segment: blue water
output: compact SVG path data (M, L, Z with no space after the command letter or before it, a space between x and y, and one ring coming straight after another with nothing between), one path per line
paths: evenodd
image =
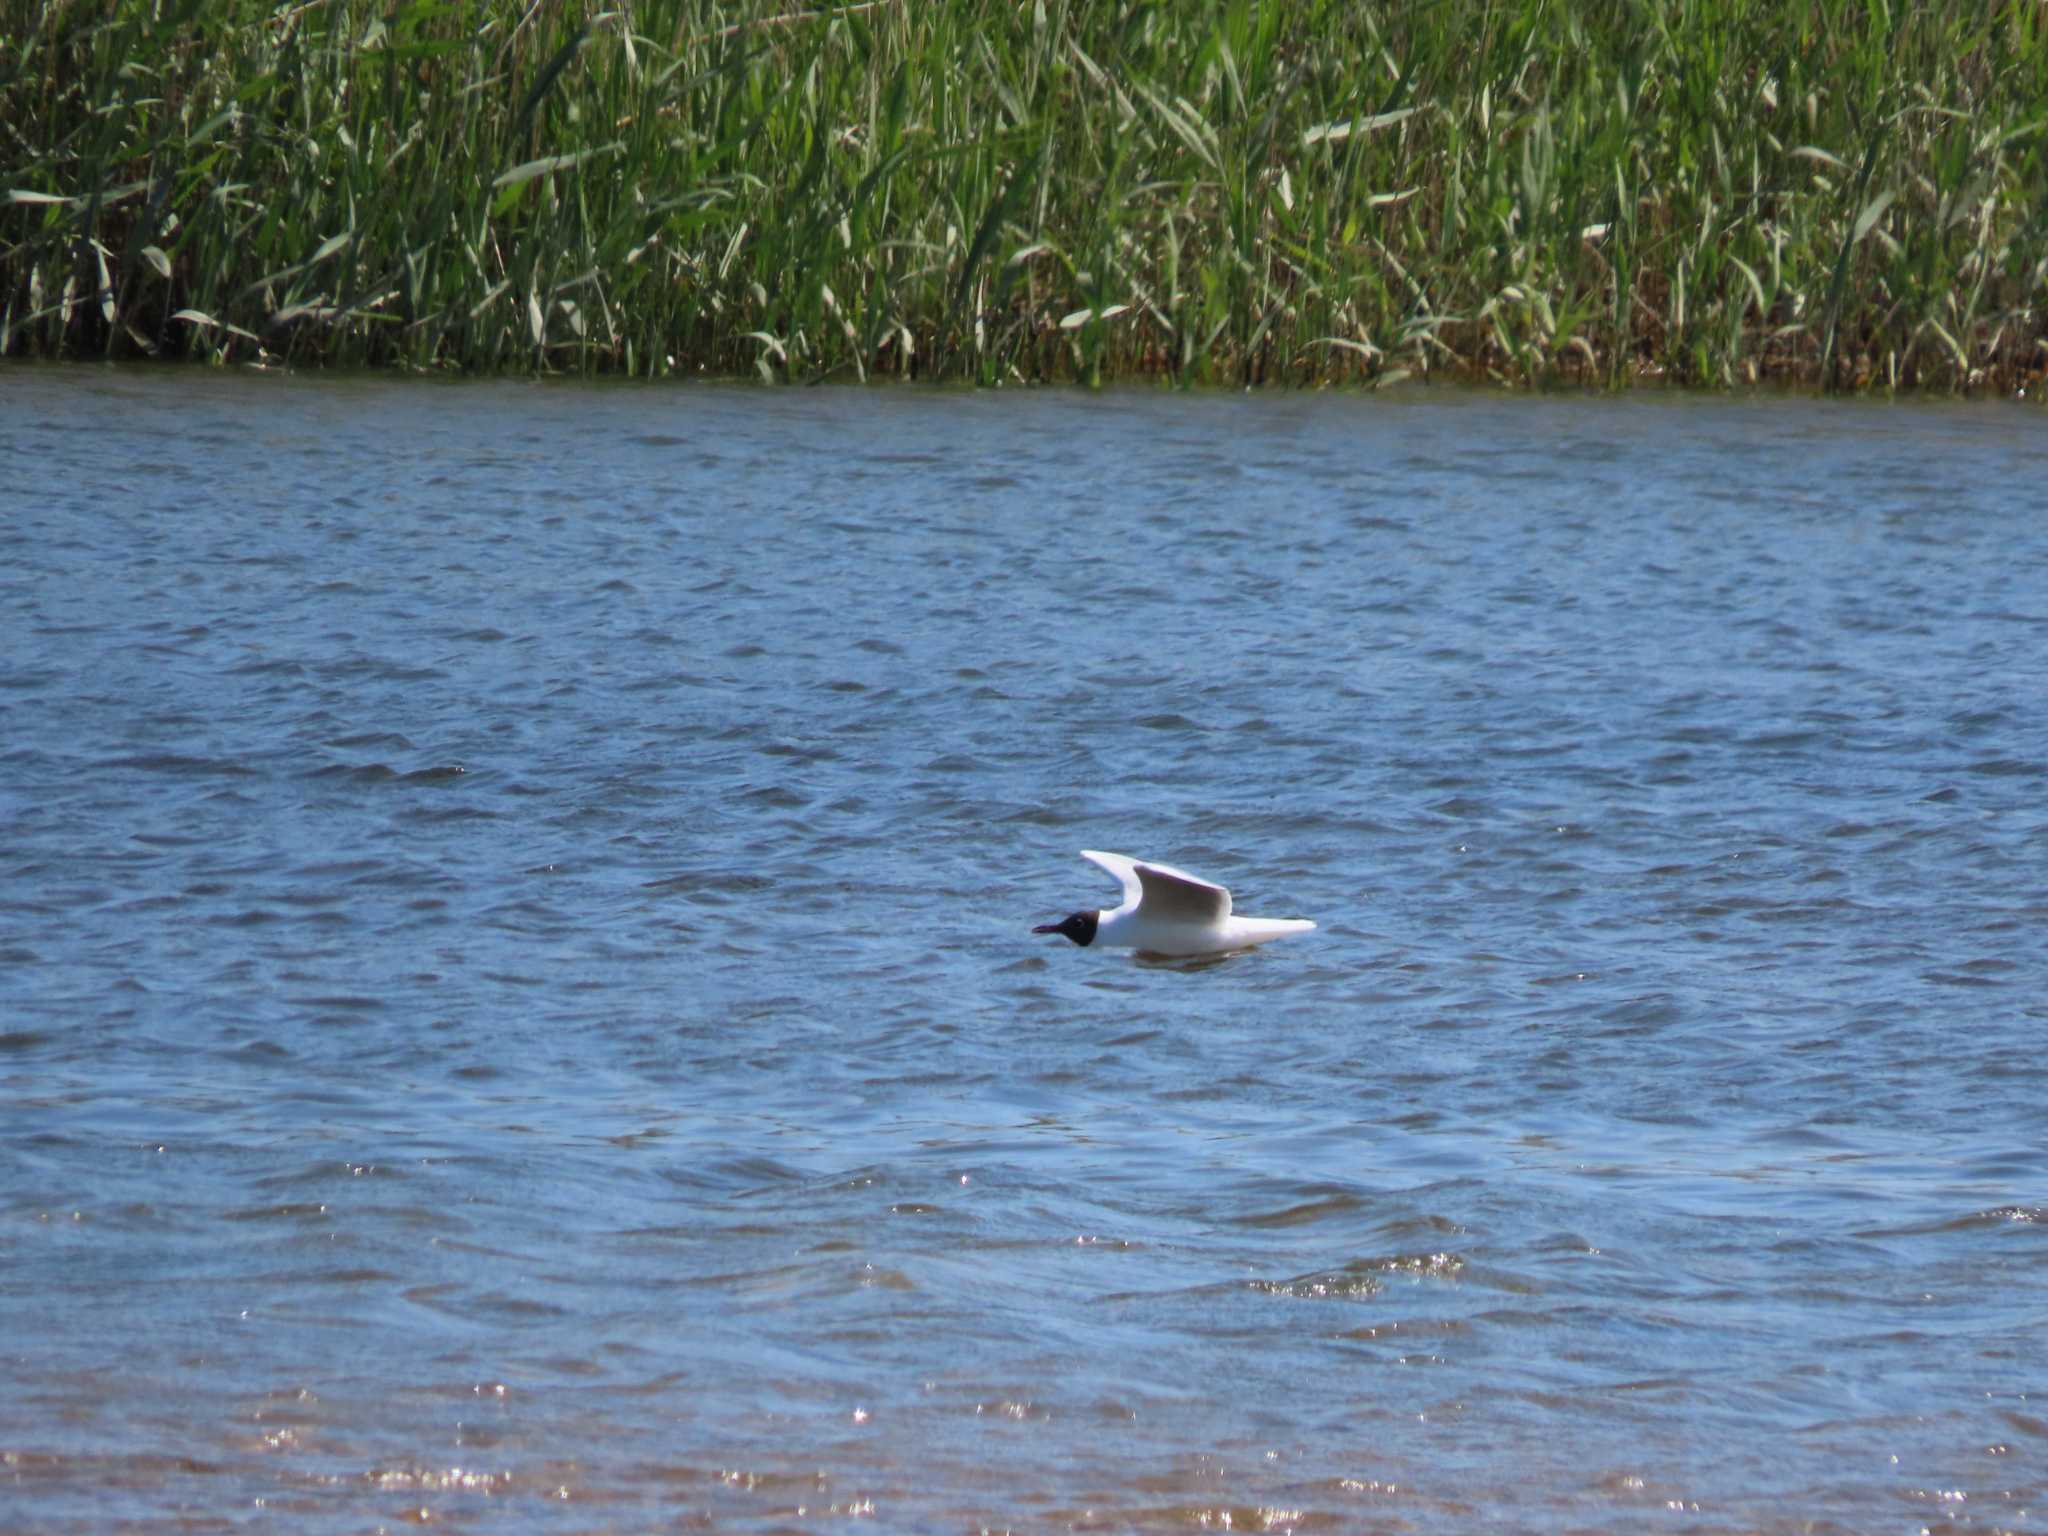
M1423 389L1381 398L479 385L12 368L0 377L0 1516L8 1529L647 1529L1138 1530L2029 1531L2048 1523L2048 519L2048 434L2032 408L1662 399L1528 400ZM1318 919L1319 931L1214 965L1161 965L1028 932L1117 893L1080 847L1165 859L1231 885L1241 911Z

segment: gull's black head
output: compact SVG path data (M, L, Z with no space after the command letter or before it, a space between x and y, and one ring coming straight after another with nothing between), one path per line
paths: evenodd
M1036 934L1062 934L1079 946L1086 947L1092 942L1096 934L1100 914L1093 910L1074 912L1059 923L1039 925L1032 930Z

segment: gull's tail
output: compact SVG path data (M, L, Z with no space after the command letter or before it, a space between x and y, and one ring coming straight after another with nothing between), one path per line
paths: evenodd
M1316 929L1316 922L1308 920L1260 919L1233 916L1229 921L1229 937L1237 947L1250 947L1292 934Z

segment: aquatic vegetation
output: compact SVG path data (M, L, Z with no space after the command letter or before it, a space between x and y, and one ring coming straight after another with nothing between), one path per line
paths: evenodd
M902 375L1002 380L1162 376L1183 382L1326 382L1451 371L1517 383L1800 379L1835 388L2023 389L2048 369L2048 13L2032 0L1963 7L1699 0L1442 0L1394 5L945 0L815 5L653 0L600 11L555 0L110 0L0 0L0 354L167 356L474 369L748 373L773 379Z

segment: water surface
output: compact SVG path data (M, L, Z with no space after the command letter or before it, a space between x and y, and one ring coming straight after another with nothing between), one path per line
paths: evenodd
M2048 1492L2048 951L2048 521L2048 440L2032 410L1736 401L1009 394L424 384L13 368L0 384L0 1456L9 1527L809 1529L860 1516L887 1530L2040 1531ZM1211 967L1155 966L1027 931L1114 894L1081 846L1168 859L1228 883L1249 913L1318 918L1319 932Z

